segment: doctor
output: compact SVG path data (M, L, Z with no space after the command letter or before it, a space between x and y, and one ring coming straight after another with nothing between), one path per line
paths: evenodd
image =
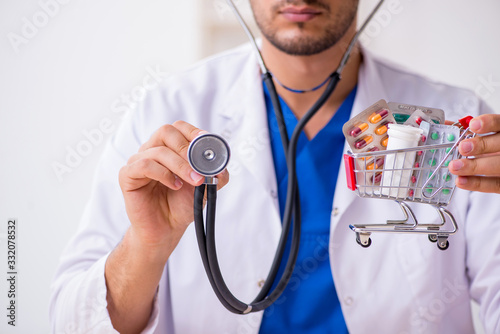
M281 229L280 218L287 176L269 96L263 86L255 57L247 45L211 58L170 79L149 96L138 111L129 115L104 152L80 228L64 253L52 287L51 320L54 333L327 333L473 333L470 303L472 298L481 304L481 319L488 333L500 332L500 237L498 199L491 195L458 190L448 208L456 216L460 231L450 238L450 248L444 253L420 235L375 235L371 248L360 248L348 227L350 223L399 218L398 207L391 201L360 199L347 189L341 155L345 149L341 128L345 121L379 99L439 107L446 110L449 119L461 118L453 109L454 101L471 97L471 92L431 82L374 56L360 48L353 55L334 94L306 127L299 148L298 172L304 228L299 257L294 275L282 297L266 311L245 316L232 314L222 307L210 287L200 260L193 225L193 189L204 180L188 166L186 152L189 142L205 130L223 135L232 147L233 156L229 171L220 175L217 221L218 258L228 286L241 299L249 301L256 296L270 267ZM262 35L262 53L267 66L283 86L277 84L288 126L292 128L323 91L308 91L322 82L337 66L348 42L355 32L358 1L323 0L295 1L250 0ZM425 205L415 205L414 210L418 218L434 224L439 217ZM474 115L492 112L478 100L478 109L469 111ZM298 95L282 86L307 91Z

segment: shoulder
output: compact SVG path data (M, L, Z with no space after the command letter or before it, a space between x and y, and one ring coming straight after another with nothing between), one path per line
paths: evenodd
M458 119L466 115L476 115L484 112L488 109L481 99L471 90L461 87L455 86L435 80L425 76L394 62L375 55L370 52L364 51L365 58L370 71L375 71L384 87L390 101L399 102L443 109L446 114L448 120Z

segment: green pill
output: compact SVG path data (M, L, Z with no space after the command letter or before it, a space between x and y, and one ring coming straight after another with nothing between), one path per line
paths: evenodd
M455 139L455 135L451 133L447 135L447 137L448 141L453 142Z
M430 166L435 166L437 162L436 159L430 159L428 163L429 163Z
M435 177L434 175L431 179L431 177L433 173L434 172L430 172L428 176L428 180L429 179L433 180Z
M429 152L434 154L436 151L435 149L431 149L430 151L429 149Z
M431 135L431 139L435 140L439 139L439 134L437 132L433 132Z
M442 190L442 192L445 196L446 195L450 194L451 190L451 189L446 188Z
M450 174L447 174L443 176L444 181L446 182L450 181L452 177L451 176Z
M393 114L395 120L398 124L402 124L406 122L409 119L410 115L402 114Z
M444 164L445 167L449 167L448 166L451 161L450 159L450 161L446 161Z
M431 193L433 192L433 188L432 187L434 186L430 185L429 184L429 188L428 186L425 191L430 194Z

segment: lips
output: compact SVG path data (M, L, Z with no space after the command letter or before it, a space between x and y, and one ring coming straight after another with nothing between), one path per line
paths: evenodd
M284 18L292 22L306 22L311 20L321 14L321 11L308 7L302 7L288 6L281 10L279 14L282 14Z

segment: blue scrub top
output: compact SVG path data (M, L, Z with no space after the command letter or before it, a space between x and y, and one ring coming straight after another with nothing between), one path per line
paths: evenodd
M348 332L334 284L329 259L328 249L333 198L343 151L344 139L342 127L349 119L357 89L355 87L327 125L310 141L303 132L300 136L297 147L297 171L301 205L302 221L302 228L299 252L294 272L287 288L275 304L265 310L260 330L260 334L291 333L306 333L311 334L344 333ZM286 162L275 115L268 91L264 84L264 90L274 163L278 186L279 201L281 217L284 211L288 178ZM280 98L282 108L289 136L297 124L297 119L285 102ZM277 278L279 279L284 270L290 248L290 236L287 245Z

